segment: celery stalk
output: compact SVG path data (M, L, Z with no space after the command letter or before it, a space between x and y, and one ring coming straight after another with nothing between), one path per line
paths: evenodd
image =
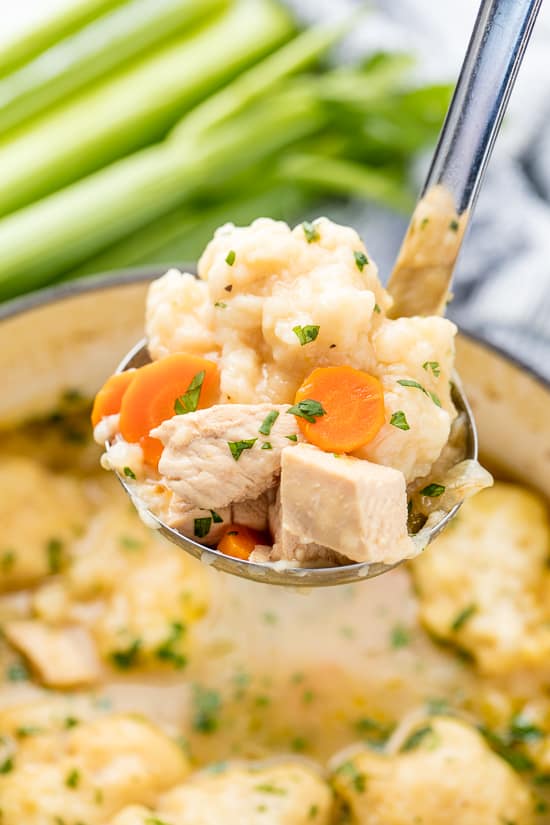
M282 178L323 193L367 198L399 211L408 213L414 205L414 199L400 180L395 179L385 170L378 170L353 161L316 155L312 154L293 154L282 159L278 171Z
M47 15L32 27L18 34L0 47L0 77L31 59L57 41L80 28L108 9L120 4L123 0L73 0L52 14Z
M320 129L326 120L324 114L311 95L288 93L277 100L267 100L230 122L199 146L179 141L169 141L136 154L0 221L0 300L46 284L62 273L194 196L205 178L233 174Z
M19 125L30 118L55 104L124 63L147 51L169 37L185 31L199 20L229 4L227 0L201 0L200 5L193 0L132 0L100 17L89 25L64 39L15 72L0 80L0 135Z
M275 47L291 33L291 22L287 13L273 0L239 0L213 24L191 36L183 35L106 81L93 86L77 98L41 117L30 129L15 133L13 138L0 145L0 215L6 215L161 137L183 112L244 67Z

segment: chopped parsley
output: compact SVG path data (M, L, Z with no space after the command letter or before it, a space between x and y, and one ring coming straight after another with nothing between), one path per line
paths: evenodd
M375 313L379 314L381 313L381 309L378 303L375 303L373 310Z
M80 772L76 769L72 769L67 775L65 781L65 785L70 788L74 789L78 787L80 780Z
M320 402L313 399L305 399L287 410L287 414L292 414L298 417L304 418L308 423L315 423L317 418L327 414Z
M137 638L125 649L115 650L110 653L110 658L113 664L118 668L122 670L128 670L137 664L142 643L141 639Z
M426 710L429 715L434 715L449 714L449 705L447 699L441 698L435 697L437 698L430 698L426 700Z
M434 376L439 378L440 374L440 366L439 362L435 361L425 361L422 366L425 371L431 371Z
M516 742L534 742L544 738L544 731L532 722L520 714L518 714L511 720L509 729L511 738Z
M177 644L182 638L185 632L185 626L181 623L176 621L172 623L170 632L166 640L156 649L155 654L158 659L162 661L171 663L175 669L181 670L187 665L187 657L174 649Z
M408 423L405 412L400 410L393 413L390 420L390 424L399 429L404 430L409 430L410 426Z
M5 549L2 553L0 557L0 570L7 573L12 569L15 563L16 558L16 554L14 550L10 549Z
M436 406L441 407L441 403L438 397L433 393L428 391L418 382L414 380L410 379L401 379L396 382L402 386L414 388L418 389L430 398Z
M218 301L214 303L214 307L223 309L227 308L227 303L220 301Z
M402 625L395 625L390 634L391 648L398 649L408 646L411 640L409 631Z
M29 678L29 672L23 662L15 662L8 667L6 671L6 679L11 682L18 682L27 681Z
M215 511L214 510L210 510L211 516L212 516L212 520L214 524L223 523L223 518Z
M285 437L290 441L297 442L297 436L296 434L292 434Z
M441 496L445 491L445 486L437 483L432 483L420 490L420 494L428 497L435 498Z
M272 450L272 446L270 442L264 442L261 447L262 450Z
M58 538L53 538L48 541L47 548L48 567L51 574L55 574L59 573L61 569L63 548L63 544Z
M121 547L127 550L137 550L143 547L143 543L141 540L134 537L130 535L120 535L119 540Z
M133 470L129 467L125 466L123 470L124 476L125 476L134 480L136 479L136 475Z
M219 727L219 716L221 709L221 698L218 691L202 687L201 685L195 685L193 693L193 705L194 711L192 725L195 731L202 733L212 733Z
M16 729L15 734L17 738L27 738L41 733L43 729L35 725L22 725Z
M278 619L277 615L274 612L270 611L265 611L263 614L263 618L266 623L272 625L277 623Z
M458 231L459 225L458 220L454 219L450 221L449 228L449 229L454 232Z
M235 461L238 461L243 451L247 450L252 449L258 438L252 438L254 439L242 440L235 442L227 442L231 453Z
M79 724L79 720L77 718L70 716L69 716L65 718L64 723L64 727L67 729L71 729L75 727Z
M431 725L426 725L426 726L419 728L408 736L405 740L400 749L400 752L409 752L415 749L425 742L430 738L435 738L435 733Z
M235 262L236 258L236 254L235 250L230 250L227 255L225 259L225 261L229 266L233 266Z
M308 243L311 243L320 240L320 235L313 222L304 221L302 225L305 236Z
M176 399L174 406L174 412L179 415L195 411L198 406L200 395L205 376L205 371L201 370L192 379L185 393Z
M198 538L204 538L209 532L211 527L212 521L212 517L200 517L194 519L194 536Z
M287 790L274 785L269 783L258 785L253 789L259 792L265 793L282 796L287 795Z
M424 217L421 221L420 224L420 228L423 229L426 227L429 222L429 218L428 217Z
M513 744L508 738L503 737L483 725L479 725L478 729L492 749L518 772L534 770L535 765L531 758L524 754L514 749ZM538 782L535 776L535 784L543 784Z
M263 435L269 436L273 426L275 422L279 416L279 411L275 410L271 410L267 415L260 426L258 431Z
M307 747L307 740L303 737L297 736L292 739L291 744L291 749L295 752L303 752Z
M312 804L309 809L308 818L311 819L317 818L316 817L319 811L319 809L318 805L314 804Z
M471 619L478 609L476 604L472 603L459 612L451 624L451 631L457 632Z
M359 772L353 762L347 761L342 764L337 770L337 773L347 778L350 782L357 793L364 793L366 789L366 777L364 773Z
M303 346L316 340L318 336L320 327L319 325L307 325L303 326L297 325L292 328L302 347Z
M170 823L169 823L164 820L159 819L158 817L153 816L151 817L147 817L144 821L144 825L170 825Z
M7 757L4 761L0 763L0 775L9 774L14 768L14 761L12 757Z
M354 251L354 257L357 268L362 272L365 266L369 264L368 257L361 251Z
M361 736L366 737L367 741L372 745L381 745L387 740L394 730L394 725L390 723L383 723L370 717L363 717L356 721L354 726L356 730Z

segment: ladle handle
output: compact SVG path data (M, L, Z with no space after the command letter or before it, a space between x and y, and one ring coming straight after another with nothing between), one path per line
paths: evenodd
M482 0L459 77L424 186L388 286L396 300L393 315L431 314L444 308L456 259L509 99L515 79L534 25L542 0ZM421 255L418 260L419 238L411 249L411 234L417 233L421 221L427 229L429 223L422 207L430 198L435 200L430 209L447 209L446 221L440 228L442 238L430 237L430 232L424 234L432 248L444 245L444 261L437 262L438 274L428 272L425 302L412 300L413 294L423 292L422 269L434 269L436 262ZM400 280L414 277L414 282L407 290ZM444 237L449 225L452 233ZM416 265L411 268L416 253Z

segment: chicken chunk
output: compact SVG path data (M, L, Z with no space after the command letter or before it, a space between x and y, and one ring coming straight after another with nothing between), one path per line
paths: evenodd
M129 803L152 805L160 792L183 780L190 769L181 749L163 733L150 724L131 716L112 715L80 724L49 736L50 750L30 753L17 749L12 757L13 769L0 775L0 794L3 825L44 825L59 822L102 825Z
M202 774L164 794L158 802L154 813L135 806L121 812L109 825L143 825L143 821L168 822L174 825L258 825L308 825L313 822L317 825L328 825L332 806L331 792L318 774L304 765L296 762L282 764L259 770L248 770L244 768L230 768L220 774ZM144 820L144 814L150 818Z
M438 538L436 544L414 562L412 569L419 596L420 618L433 634L466 650L474 656L480 669L485 673L500 674L526 667L546 665L550 654L550 572L547 567L550 527L546 505L537 495L516 485L497 482L493 488L484 490L466 502L451 526Z
M32 586L49 574L59 571L69 545L74 539L76 532L86 523L88 516L88 504L83 493L71 480L52 473L30 459L3 457L0 467L0 523L2 527L2 536L0 540L0 592L22 587Z
M427 825L502 825L509 822L515 825L531 825L533 808L529 789L509 765L491 751L479 733L461 722L443 717L415 727L403 742L398 753L389 755L368 751L361 752L337 766L333 781L337 793L351 809L351 825L410 825L416 823Z
M100 665L93 639L85 628L77 626L52 627L41 621L33 620L9 621L4 627L4 633L9 643L28 659L40 682L49 687L68 688L92 684L99 680L101 673Z
M279 539L274 549L274 557L302 560L310 545L324 547L356 562L396 562L413 554L414 546L407 534L407 501L404 475L398 471L355 458L326 453L310 445L300 444L292 450L283 451L280 495L282 524Z
M164 448L159 464L159 471L165 477L167 486L190 508L219 509L236 502L255 498L275 484L280 470L281 452L295 443L289 437L299 438L295 416L287 414L288 406L265 404L251 405L229 404L176 416L152 430L151 434L162 441ZM267 435L261 433L260 428L270 431Z

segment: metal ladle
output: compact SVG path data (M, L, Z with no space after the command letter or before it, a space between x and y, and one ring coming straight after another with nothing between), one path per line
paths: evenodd
M482 0L457 84L422 193L413 214L388 286L393 298L392 317L441 314L448 300L453 270L493 146L542 0ZM152 522L164 536L190 554L226 572L261 582L280 585L315 587L360 581L391 570L394 565L361 563L325 568L287 568L279 564L261 564L230 557L186 537L151 514ZM454 376L452 397L458 411L466 414L466 458L477 459L478 446L475 423L457 376ZM142 340L123 360L117 371L143 366L151 361L145 344ZM460 504L456 504L430 528L428 541L432 540L456 514ZM125 478L119 477L128 494L132 495Z

